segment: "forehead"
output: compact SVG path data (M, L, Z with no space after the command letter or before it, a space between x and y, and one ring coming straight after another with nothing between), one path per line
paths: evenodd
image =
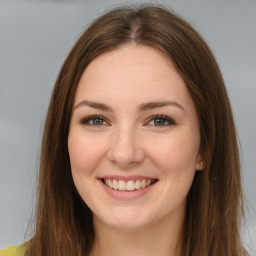
M133 99L133 103L137 99L142 101L147 100L170 100L170 97L183 101L191 100L184 82L180 75L169 58L161 52L153 47L142 45L124 45L102 54L94 59L88 66L83 73L79 82L76 94L75 103L86 98L93 99L97 96L97 100L111 100L120 98L129 100Z

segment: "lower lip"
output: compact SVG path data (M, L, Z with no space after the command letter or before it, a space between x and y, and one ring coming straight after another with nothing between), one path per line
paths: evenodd
M141 197L148 193L151 189L152 190L157 182L154 183L144 188L132 191L126 191L116 190L112 189L105 184L101 179L100 182L102 185L107 194L117 199L126 200L136 199Z

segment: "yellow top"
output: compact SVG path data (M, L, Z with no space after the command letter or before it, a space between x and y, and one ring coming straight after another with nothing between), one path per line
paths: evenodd
M26 247L26 243L25 243L21 245L16 247L14 246L10 246L2 250L0 250L0 256L24 256L25 254Z

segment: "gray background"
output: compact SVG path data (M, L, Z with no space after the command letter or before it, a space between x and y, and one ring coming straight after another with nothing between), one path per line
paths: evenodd
M29 234L25 236L28 223L31 219L35 192L41 136L44 119L51 91L61 65L76 39L87 26L91 20L119 3L140 3L144 1L102 1L98 0L90 1L48 1L0 0L0 249L11 244L17 245L29 238ZM255 248L256 240L256 173L255 169L256 163L255 149L256 145L256 103L255 99L256 91L256 0L170 0L168 1L147 1L149 2L166 4L190 22L204 37L212 49L222 70L233 108L241 143L242 157L242 163L244 171L244 187L250 213L244 233L245 243Z

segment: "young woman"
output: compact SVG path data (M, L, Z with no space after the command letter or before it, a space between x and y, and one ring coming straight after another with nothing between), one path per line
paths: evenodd
M236 133L229 101L220 70L209 48L197 32L183 20L166 9L155 6L142 6L137 8L121 8L110 11L91 24L74 46L62 67L53 92L46 120L42 146L35 234L31 240L20 248L8 249L0 255L11 255L9 250L16 250L15 255L38 256L54 255L65 256L109 256L143 255L176 256L247 256L239 234L240 224L243 213L243 203L240 174L240 167Z

